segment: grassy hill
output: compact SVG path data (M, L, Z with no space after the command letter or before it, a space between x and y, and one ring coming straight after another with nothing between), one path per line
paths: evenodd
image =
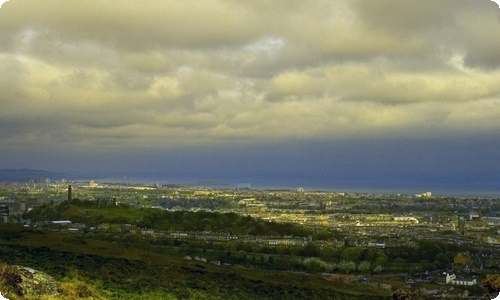
M153 252L124 246L117 243L87 239L70 234L39 231L17 227L1 225L0 256L4 262L13 265L21 265L43 271L52 276L60 282L82 282L97 295L106 299L360 299L387 299L388 295L374 287L328 282L318 275L299 274L295 273L246 269L238 266L219 266L199 261L189 261L175 255Z
M10 265L21 265L45 272L59 282L60 293L57 299L262 299L365 299L369 300L388 299L389 293L371 285L326 281L322 275L257 269L240 265L215 265L209 262L184 259L184 254L173 247L158 245L145 247L136 243L129 243L112 236L108 239L96 239L90 234L82 234L35 229L13 224L0 224L0 260ZM202 230L208 224L215 230L231 230L235 232L255 234L308 234L307 229L296 226L270 223L248 217L243 217L233 214L174 212L134 208L125 206L99 208L87 203L72 201L57 205L49 204L30 211L29 217L34 221L65 219L88 224L113 223L121 224L128 223L155 229ZM34 298L18 295L18 299L52 299L38 296ZM78 289L85 291L79 294Z
M214 213L202 211L197 212L179 211L172 212L153 209L131 207L127 205L104 207L98 207L91 201L72 200L63 202L59 204L46 204L29 212L26 217L33 221L64 220L70 220L75 223L83 223L89 226L96 226L103 223L118 224L133 224L143 228L148 228L158 230L172 230L203 231L208 228L215 232L225 232L243 235L247 234L254 235L290 235L307 237L313 233L309 229L295 224L284 224L265 221L246 216L242 216L234 213Z

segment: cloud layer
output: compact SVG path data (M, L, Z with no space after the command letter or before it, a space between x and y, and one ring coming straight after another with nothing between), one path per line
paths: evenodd
M284 0L267 1L207 0L124 1L10 0L0 8L0 133L1 147L88 148L154 147L158 148L238 142L248 143L296 139L332 140L396 136L419 137L494 133L500 129L500 11L493 1L440 0L401 1L379 0L316 0L312 1Z

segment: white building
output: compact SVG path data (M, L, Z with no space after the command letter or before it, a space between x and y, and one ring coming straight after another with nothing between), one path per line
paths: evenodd
M446 284L456 285L465 286L471 286L477 284L477 283L476 279L468 280L463 279L458 281L455 274L446 273Z

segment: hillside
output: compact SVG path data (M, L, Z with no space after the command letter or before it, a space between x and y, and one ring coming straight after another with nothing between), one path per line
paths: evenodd
M170 242L148 238L120 230L71 232L52 228L43 229L12 224L0 224L0 260L11 265L20 265L44 272L53 277L59 285L71 283L69 290L77 288L80 283L84 291L90 291L95 299L289 299L366 299L370 300L389 299L388 291L381 290L375 285L328 281L318 273L293 272L258 268L259 261L270 259L269 255L252 254L256 260L255 266L236 263L241 252L232 250L234 244L227 242L206 249L200 244L174 241ZM88 224L119 224L128 223L145 228L184 230L201 230L208 224L215 230L249 233L258 235L277 234L310 234L300 227L266 222L257 219L230 214L198 212L170 212L129 207L101 208L93 207L88 203L75 201L65 202L58 205L48 204L31 211L29 216L34 221L65 219ZM86 292L80 295L73 293L67 299L89 299ZM219 256L232 259L230 264L216 262ZM195 253L204 259L188 259L186 253ZM19 299L52 299L48 298L27 298L19 295ZM272 260L279 262L277 256ZM65 299L61 294L58 299Z
M59 204L45 204L30 211L26 216L34 222L53 220L70 220L75 223L83 223L89 226L97 226L103 223L118 224L132 224L144 228L159 230L203 231L209 227L211 231L254 235L258 236L269 235L290 235L306 237L313 234L308 228L294 224L284 224L265 221L246 216L242 216L234 213L223 213L200 211L196 212L180 211L175 212L146 208L135 208L128 205L105 207L100 207L91 201L82 201L74 199L70 202L66 201Z
M200 261L189 261L166 251L149 251L132 247L128 247L112 242L94 240L68 234L30 230L14 226L0 226L1 232L0 257L11 264L21 265L45 272L60 282L70 282L81 281L86 287L105 299L360 299L387 299L379 290L368 287L361 288L345 283L334 283L324 280L321 276L295 273L248 269L236 266L218 266ZM76 299L88 299L85 297L76 297Z

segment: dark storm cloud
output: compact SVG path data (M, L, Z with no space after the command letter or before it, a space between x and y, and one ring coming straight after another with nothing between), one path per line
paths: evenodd
M222 0L194 1L116 1L10 0L0 8L0 118L2 125L0 149L31 151L29 147L49 152L55 149L77 152L94 148L117 153L126 149L179 149L185 147L201 148L207 145L225 147L234 143L249 145L291 140L358 140L392 137L434 138L466 135L476 132L486 136L500 130L500 36L499 9L490 1L384 1L380 0L250 1Z

